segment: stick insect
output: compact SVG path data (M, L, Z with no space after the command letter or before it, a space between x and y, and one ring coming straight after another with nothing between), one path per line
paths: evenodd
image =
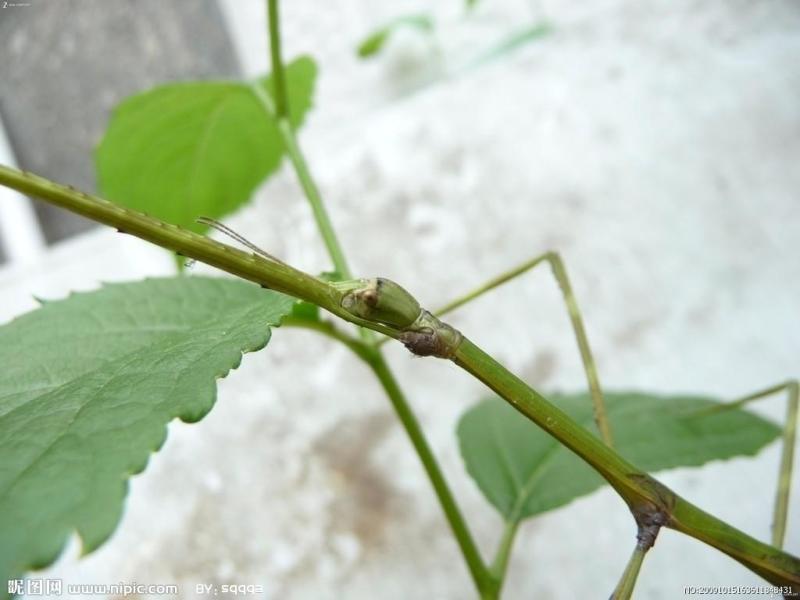
M551 251L535 257L475 288L466 294L444 305L434 312L438 317L451 312L484 294L501 286L544 263L550 263L552 273L562 293L562 297L581 356L595 411L595 421L606 445L613 446L610 426L605 417L602 392L593 356L585 330L582 317L563 262L559 254ZM782 447L777 486L774 501L771 544L778 548L783 548L787 524L790 489L800 401L800 381L788 380L708 410L696 413L695 417L720 413L785 392L787 396L787 406L782 435Z
M554 278L561 292L580 354L594 409L594 418L602 439L609 447L613 446L611 427L607 419L601 385L581 313L562 259L558 253L550 251L530 259L490 280L431 312L434 317L441 317L457 309L545 263L549 264ZM782 448L777 487L774 501L771 544L779 549L783 547L788 517L789 498L800 401L800 383L796 380L790 380L748 395L726 404L698 413L694 416L716 414L782 393L787 394L787 407L782 436ZM210 226L247 247L257 254L269 260L286 265L283 261L254 244L240 234L218 221L205 217L199 217L197 222ZM386 317L388 323L396 324L393 319L410 320L406 313L398 317ZM339 286L357 285L352 282L339 282ZM380 346L391 338L385 337L376 343ZM414 299L408 294L416 306L413 310L420 310ZM360 286L367 280L362 279L357 281ZM400 287L401 293L408 293Z

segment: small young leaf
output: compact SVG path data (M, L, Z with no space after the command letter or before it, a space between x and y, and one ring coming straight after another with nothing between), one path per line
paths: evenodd
M605 481L579 458L498 397L481 402L467 411L460 420L457 431L462 455L468 471L486 497L508 522L515 522L561 506L602 486ZM688 396L659 396L641 393L605 393L606 406L613 429L616 450L638 467L648 471L654 471L682 466L699 466L709 461L753 454L777 437L781 431L777 426L744 410L732 409L713 415L699 416L695 413L719 403L709 398ZM551 397L554 404L589 429L593 429L592 403L586 393Z
M270 338L270 327L278 324L296 302L291 298L238 280L184 277L109 285L95 292L76 294L64 300L48 302L40 308L0 327L0 364L4 365L0 382L0 582L54 562L72 530L80 535L85 553L95 549L110 536L120 518L129 476L145 469L150 453L158 450L165 440L167 423L176 417L189 423L200 420L215 402L216 380L240 364L242 353L262 349Z
M376 30L363 39L358 46L357 53L360 58L364 59L372 57L379 53L388 40L392 33L403 27L409 27L417 29L424 32L431 32L435 26L433 20L429 15L423 14L400 16L382 27Z
M256 187L268 176L277 170L285 150L275 120L254 91L254 86L259 86L271 99L273 92L271 79L266 77L251 85L243 82L203 82L168 84L129 98L115 109L107 130L96 152L99 187L104 195L115 202L198 232L207 231L207 226L195 223L197 216L220 217L231 212L247 201ZM299 127L311 105L316 69L314 62L309 57L301 57L286 67L287 92L291 109L290 121L294 128Z
M513 52L531 42L546 36L552 32L552 27L546 23L539 23L521 29L503 38L488 48L480 52L477 57L471 60L465 69L467 70L478 67L502 57Z

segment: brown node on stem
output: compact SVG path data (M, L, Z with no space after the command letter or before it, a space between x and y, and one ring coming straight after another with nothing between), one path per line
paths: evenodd
M635 479L654 492L655 500L643 499L636 502L629 502L629 506L637 525L637 545L646 552L654 545L661 527L669 524L675 502L675 496L673 492L648 475L644 474L629 474L630 478Z
M643 510L638 514L634 514L637 524L637 545L645 551L650 549L655 543L658 534L662 526L666 525L669 520L668 515L661 511L651 511Z
M434 356L442 358L449 358L446 345L442 341L432 329L421 331L408 331L400 333L398 338L410 352L418 356Z

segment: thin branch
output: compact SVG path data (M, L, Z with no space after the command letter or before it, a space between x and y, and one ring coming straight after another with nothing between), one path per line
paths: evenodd
M480 592L487 587L490 577L459 508L410 406L379 349L374 347L376 339L371 329L360 328L359 332L366 347L372 348L367 361L390 400L434 488L435 492L458 543L476 587ZM275 84L276 105L274 109L280 134L299 181L312 210L316 223L338 275L343 279L353 279L349 266L321 196L296 137L289 118L290 107L286 93L285 72L281 58L280 25L278 10L278 0L268 0L268 10L272 71ZM252 87L266 111L270 112L269 98L258 85Z
M313 321L291 317L285 317L280 325L312 329L345 344L372 370L388 397L412 444L430 480L463 555L469 571L478 591L485 591L492 587L494 582L481 556L466 522L440 467L410 406L395 377L376 348L340 331L329 321Z
M416 451L432 484L463 555L473 580L478 590L484 595L492 585L492 578L482 559L458 505L432 452L417 420L394 377L380 354L375 350L375 360L368 362L386 392Z
M629 600L632 596L633 590L638 577L643 560L647 550L637 543L627 565L615 589L609 600Z
M335 269L342 279L351 279L352 275L343 251L323 202L318 188L311 174L289 119L289 108L285 82L285 72L281 57L280 40L280 25L278 17L278 0L268 0L268 10L272 71L272 76L275 83L275 105L267 93L257 84L250 87L269 115L276 118L280 134L299 181L312 210L314 217Z
M280 119L289 118L289 108L286 91L285 76L281 54L280 25L278 4L278 0L268 0L268 22L270 49L270 55L272 67L272 76L275 88L276 110L275 109L276 116Z
M498 587L497 592L498 596L505 579L510 557L516 535L519 525L519 521L515 519L511 521L506 521L501 539L495 554L490 571L493 576L498 583Z

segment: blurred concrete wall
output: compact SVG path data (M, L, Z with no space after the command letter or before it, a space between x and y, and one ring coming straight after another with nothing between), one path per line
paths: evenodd
M215 0L37 0L11 4L0 11L0 111L20 167L86 190L95 191L92 154L106 126L110 110L123 98L164 81L238 76L238 67ZM37 201L36 206L47 239L52 242L64 239L91 226L91 222Z

